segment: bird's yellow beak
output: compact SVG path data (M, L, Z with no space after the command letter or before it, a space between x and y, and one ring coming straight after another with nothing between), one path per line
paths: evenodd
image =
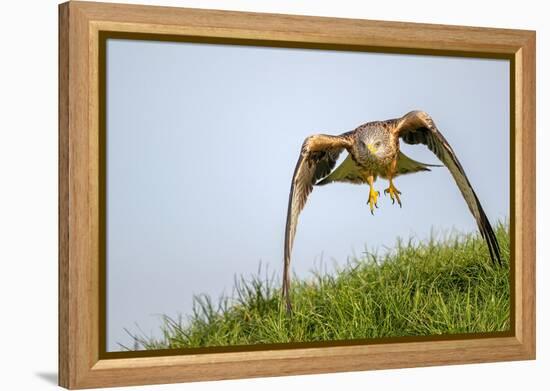
M377 148L375 148L372 144L368 144L367 147L369 151L373 154L375 154L377 152Z

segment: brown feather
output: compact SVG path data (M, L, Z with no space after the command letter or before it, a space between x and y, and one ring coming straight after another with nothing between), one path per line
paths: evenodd
M344 149L352 146L353 140L351 136L352 132L348 132L339 136L319 135L311 136L305 139L293 175L289 196L285 234L284 259L283 284L282 293L286 300L287 310L289 313L291 309L289 290L290 286L290 261L293 244L296 232L296 228L299 214L303 209L314 184L320 179L328 175L335 165L339 155Z
M476 221L480 231L488 246L491 259L495 262L502 264L499 246L495 234L476 194L469 181L462 166L450 145L439 131L431 118L427 113L420 111L412 111L404 116L400 119L394 121L394 127L393 132L399 135L403 141L409 144L424 144L433 152L450 171L470 210Z

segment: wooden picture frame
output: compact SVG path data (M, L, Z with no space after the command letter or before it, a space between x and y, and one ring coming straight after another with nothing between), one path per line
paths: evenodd
M70 1L59 6L59 384L69 389L319 373L530 359L535 359L535 37L533 31L281 15ZM100 65L104 49L101 43L105 33L155 35L160 39L174 40L192 36L194 40L239 41L269 46L334 48L348 50L509 59L511 63L511 126L513 151L511 157L513 204L511 280L512 329L510 333L476 338L447 338L428 341L416 340L380 341L370 344L267 349L243 351L141 356L105 355L101 328L106 322L100 306L105 299L105 290L100 280L103 265L100 261L102 239L99 233L104 216L100 213L104 196L101 191L101 178L105 157L101 152L101 124L106 114L100 99Z

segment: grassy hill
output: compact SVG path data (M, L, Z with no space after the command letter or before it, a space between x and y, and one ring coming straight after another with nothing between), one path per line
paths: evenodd
M300 281L294 278L292 286L293 314L290 318L281 304L280 284L276 279L259 276L235 281L234 296L221 298L216 304L207 296L195 297L193 314L187 319L163 318L163 338L158 340L134 334L135 349L157 349L316 341L479 332L503 331L509 328L510 295L509 278L509 235L507 225L499 224L495 231L502 250L503 266L499 267L491 263L485 243L478 235L467 235L439 241L432 240L419 244L398 242L394 251L385 255L366 254L364 258L355 261L331 275L313 273L312 278Z

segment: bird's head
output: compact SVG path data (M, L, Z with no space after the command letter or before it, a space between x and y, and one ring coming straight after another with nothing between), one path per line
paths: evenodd
M393 148L391 148L391 144L390 133L383 128L372 126L359 133L359 147L362 153L369 158L382 159L393 153Z

